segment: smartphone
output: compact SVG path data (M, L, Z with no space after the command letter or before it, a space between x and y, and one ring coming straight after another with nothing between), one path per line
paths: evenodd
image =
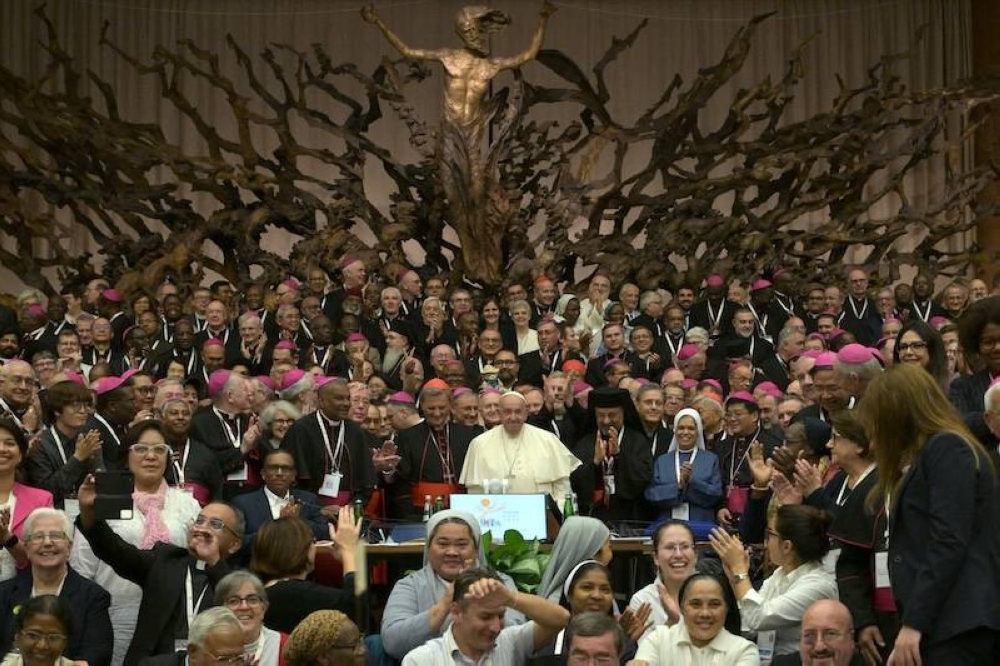
M94 508L95 518L102 520L127 520L132 518L134 509L132 494L134 490L134 476L130 471L98 471L95 475L96 497Z

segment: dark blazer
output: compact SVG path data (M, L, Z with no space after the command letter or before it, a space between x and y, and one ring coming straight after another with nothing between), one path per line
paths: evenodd
M573 471L570 477L573 489L577 494L581 515L590 515L605 520L648 521L651 517L651 508L644 499L644 492L653 477L653 459L648 440L642 431L626 427L622 436L620 450L615 459L615 493L608 506L594 506L593 497L594 491L603 489L601 467L594 464L594 453L596 430L585 433L579 438L572 453L583 463Z
M239 447L234 447L228 438L221 421L212 407L204 407L195 412L192 418L190 433L192 439L196 439L204 443L215 455L223 472L227 474L240 469L244 463L244 459ZM242 414L237 416L238 427L233 430L238 442L246 432L249 422L248 416Z
M257 530L265 523L273 519L268 501L263 488L255 491L236 496L233 500L234 504L243 511L246 523L243 546L240 552L240 556L244 562L248 562L253 540ZM321 507L318 497L310 492L293 488L290 492L299 504L299 516L308 523L317 540L326 540L330 539L329 530L329 523L320 511Z
M159 654L169 654L174 652L175 627L181 614L185 613L185 586L186 574L197 561L186 549L170 544L159 543L149 550L142 550L126 542L111 529L105 521L97 521L90 529L83 529L78 519L77 526L89 542L95 555L111 566L118 575L143 587L143 595L137 618L136 630L125 657L125 664L135 664L144 657ZM214 605L214 587L231 569L223 558L213 566L205 568L209 587L195 613Z
M112 431L92 414L79 432L86 432L95 428L99 433L101 441L101 455L104 468L110 470L118 470L125 469L125 452L122 448L125 438L125 433L123 429L117 429Z
M111 662L114 640L114 635L109 613L111 598L109 593L93 581L86 579L69 567L66 578L59 596L70 607L73 617L73 624L63 656L73 660L85 660L92 666L107 666ZM15 635L15 609L31 599L33 584L32 570L28 569L17 574L14 578L0 583L0 638L3 642L3 650L5 654L12 648Z
M984 413L984 395L990 385L991 379L989 371L985 369L970 375L957 377L950 385L949 394L949 399L959 412L964 416L974 413Z
M30 450L25 464L30 485L50 492L57 506L61 508L65 497L76 493L86 475L100 468L101 464L100 456L94 456L83 462L74 457L75 445L75 438L68 438L53 427L42 430L40 444ZM61 448L67 458L65 464L59 452Z
M995 631L1000 630L1000 605L996 597L995 576L1000 567L1000 511L997 481L986 452L979 445L970 447L955 433L940 433L930 438L892 495L890 507L889 574L901 624L921 631L926 645L952 638L963 632L985 627Z

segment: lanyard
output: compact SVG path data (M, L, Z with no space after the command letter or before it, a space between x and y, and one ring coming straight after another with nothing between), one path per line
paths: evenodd
M676 343L673 340L673 336L668 332L665 337L667 344L671 351L671 356L675 358L684 343L684 337L682 334L679 338Z
M845 494L847 489L849 477L845 478L844 482L838 494L836 501L836 506L842 506L846 500ZM860 475L854 487L856 488L877 466L873 463Z
M776 291L774 293L775 300L782 309L790 316L794 316L794 306L792 298ZM786 303L786 299L788 299Z
M255 664L260 664L260 659L264 649L267 637L264 632L264 628L262 627L259 637L257 649L255 651L253 659L250 663Z
M68 459L59 434L55 425L49 427L49 430L55 442L56 448L62 460L63 465L67 465Z
M917 301L915 300L912 301L912 306L914 311L917 315L922 321L927 322L929 318L931 312L932 306L930 299L926 300L926 307L924 312L921 312Z
M859 314L855 301L854 296L848 298L848 301L851 308L856 319L863 320L866 314L869 305L868 298L863 299L863 305Z
M119 449L121 448L122 444L120 439L118 435L110 424L99 414L95 412L93 417L97 420L108 430L115 441Z
M719 325L725 306L725 301L720 302L718 314L713 312L710 300L706 300L706 304L710 320L712 321L711 328L714 330L718 330Z
M193 602L193 584L191 571L189 566L186 573L185 589L186 593L186 607L188 627L189 629L195 617L196 611L201 604L206 592L208 585L207 581L197 600Z
M27 430L21 420L16 414L9 406L5 400L0 399L0 407L9 414L11 418L21 429L25 431Z
M675 469L678 485L680 484L681 474L680 450L678 447L675 451ZM691 456L688 463L693 466L698 450L696 446L691 452Z
M183 488L185 485L185 471L188 458L190 454L191 445L190 438L187 438L184 445L182 457L180 463L175 460L172 463L174 469L177 477L177 486Z
M317 411L317 418L330 464L331 472L335 473L339 473L340 471L344 448L344 436L345 426L342 421L340 424L335 453L333 449L332 450L326 422L321 412Z
M454 473L452 468L451 451L449 443L449 431L450 427L446 423L445 430L445 439L443 452L440 441L439 443L432 429L429 435L430 439L434 441L441 464L444 479L446 483L452 483L454 478Z
M239 431L239 420L237 416L237 428L235 432L228 422L223 416L219 409L213 406L213 412L215 413L221 424L226 438L235 449L240 447L241 434Z
M730 462L730 484L735 486L736 475L741 469L743 465L748 458L749 453L753 440L756 439L760 432L760 426L758 426L757 430L749 440L750 444L747 445L747 447L738 464L736 464L736 447L735 449L736 442L734 445L733 455Z

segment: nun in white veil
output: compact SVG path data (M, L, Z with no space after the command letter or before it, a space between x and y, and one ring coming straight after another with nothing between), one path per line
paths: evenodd
M660 517L699 523L715 523L715 508L723 497L722 484L718 456L706 449L702 422L699 413L690 407L679 411L674 419L672 440L666 453L658 457L654 465L653 479L645 492L645 498L661 513Z
M413 649L442 634L449 627L453 579L463 570L474 567L489 568L485 554L480 549L481 534L478 523L471 513L455 510L445 510L435 514L427 523L427 537L424 549L424 566L396 583L391 592L384 611L381 629L381 638L384 651L393 658L400 659ZM505 627L525 622L525 616L509 608L504 615ZM500 574L505 584L514 590L514 583L509 577Z

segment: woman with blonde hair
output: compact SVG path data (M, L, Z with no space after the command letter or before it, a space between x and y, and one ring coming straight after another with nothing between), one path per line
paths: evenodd
M884 497L889 517L887 557L876 561L876 578L889 581L898 608L901 628L887 664L978 664L991 662L1000 623L1000 609L996 602L995 578L1000 566L1000 532L995 528L1000 520L996 475L986 451L979 445L932 376L919 367L901 365L873 379L857 409L859 418L874 446L879 478L870 498L874 501Z

